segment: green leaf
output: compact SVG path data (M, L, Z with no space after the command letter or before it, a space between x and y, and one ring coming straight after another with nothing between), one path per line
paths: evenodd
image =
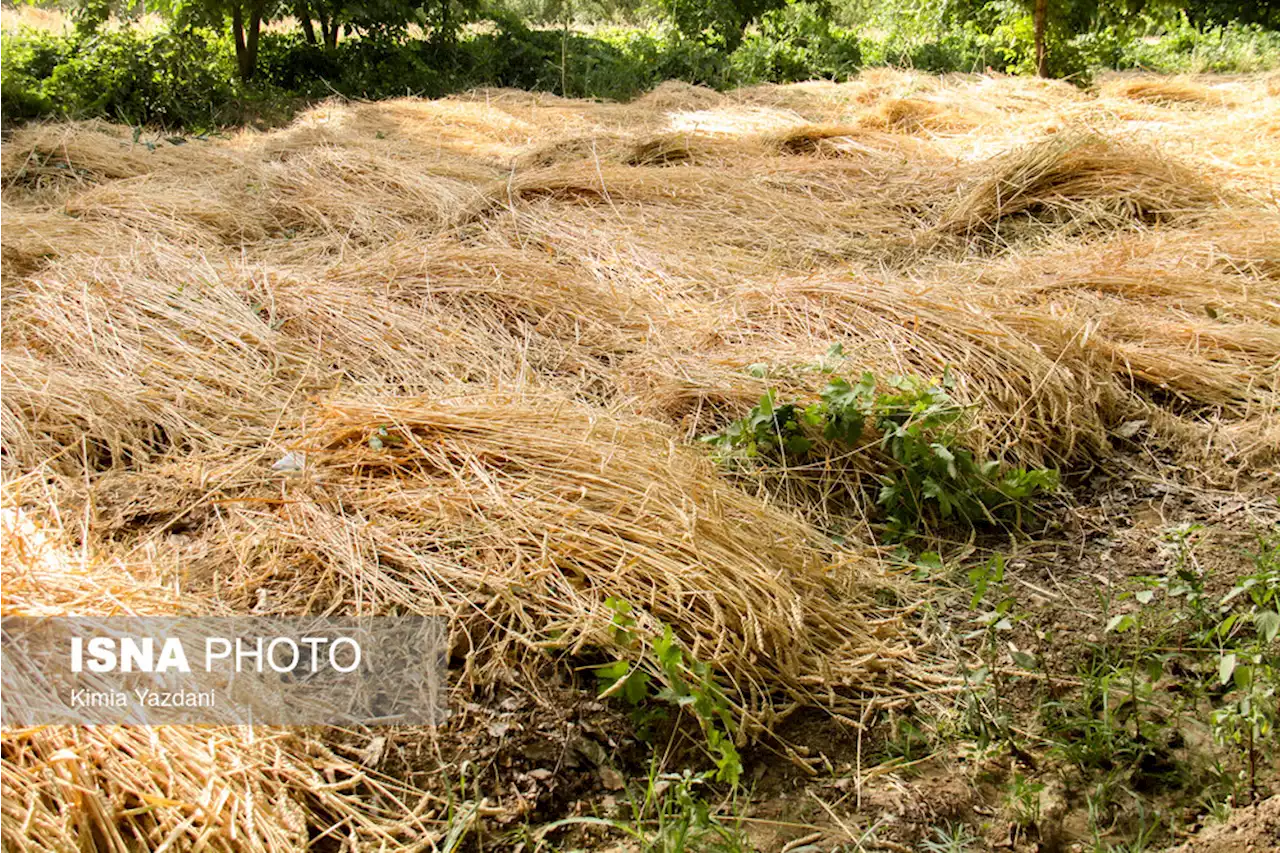
M932 572L938 572L942 570L943 566L943 562L941 556L935 552L927 551L921 553L915 560L916 565Z
M1149 679L1153 682L1157 681L1163 673L1164 666L1162 660L1158 658L1153 658L1146 663L1146 672Z
M650 674L636 669L628 675L622 689L623 697L630 705L640 705L649 694Z
M1237 665L1237 658L1235 653L1230 653L1220 658L1218 670L1218 675L1220 684L1225 685L1231 680Z
M943 444L934 442L930 446L934 455L945 463L946 468L948 475L954 479L958 477L955 455L946 447Z
M630 666L628 662L621 660L595 667L595 675L601 686L600 692L605 692L621 679L626 677L630 670Z
M1135 621L1131 614L1118 614L1111 619L1107 624L1105 628L1105 632L1113 632L1122 633L1134 627Z
M792 435L786 439L784 446L787 452L793 455L800 456L806 454L813 446L813 442L801 435Z
M1273 643L1280 632L1280 613L1273 611L1259 611L1253 615L1253 621L1256 632L1266 643Z

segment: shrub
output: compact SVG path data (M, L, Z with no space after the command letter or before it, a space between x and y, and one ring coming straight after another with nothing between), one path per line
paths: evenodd
M1025 6L1010 0L955 2L964 13L940 11L920 2L894 9L879 39L860 41L852 32L831 24L828 10L820 3L801 0L765 11L731 54L723 40L687 35L673 24L583 32L530 28L518 16L499 10L488 13L495 26L462 38L427 40L389 31L346 39L333 50L306 43L299 34L264 33L260 42L258 81L246 91L238 81L230 36L205 29L173 28L156 32L79 26L67 36L26 30L4 36L2 70L3 117L7 122L54 114L69 117L101 116L126 122L201 129L241 118L246 100L267 108L293 97L320 98L334 93L372 99L413 94L432 97L475 86L494 85L555 92L573 97L630 98L669 78L722 89L755 83L846 77L863 64L906 66L937 73L991 69L1013 73L1034 72L1033 24ZM1050 73L1083 84L1091 67L1145 68L1163 72L1207 71L1244 72L1280 68L1280 33L1237 23L1199 29L1182 16L1140 19L1147 37L1137 39L1138 25L1113 26L1069 38L1080 23L1054 19L1049 32Z
M94 35L81 42L72 57L55 68L44 87L46 95L68 113L108 116L132 124L144 123L208 127L217 123L217 109L235 96L233 55L227 40L207 30L164 32L149 36L128 28Z
M1148 20L1148 29L1161 31L1158 36L1132 40L1125 44L1115 65L1121 68L1138 68L1165 73L1199 72L1246 73L1280 69L1280 32L1265 29L1255 24L1249 25L1232 22L1224 26L1197 29L1183 14L1172 23L1164 25Z
M1120 30L1113 26L1109 26L1101 30L1076 36L1071 43L1079 53L1087 66L1094 68L1122 68L1125 54L1130 48L1134 40L1133 35L1127 31Z
M674 33L670 33L656 45L658 52L652 84L668 79L677 79L694 84L720 89L728 88L732 83L728 58L723 53L696 41L685 39Z
M36 117L50 110L49 102L41 91L39 70L48 62L45 56L40 55L40 45L35 37L13 37L0 32L0 123Z
M260 79L284 90L302 95L320 96L328 85L338 83L342 74L338 53L329 51L318 45L307 44L305 40L294 34L265 33L261 36L258 59Z
M1007 15L993 30L990 37L991 48L1003 60L1001 69L1007 73L1030 75L1036 73L1033 17L1028 14ZM1049 75L1056 78L1067 78L1078 84L1083 85L1089 83L1089 68L1084 54L1061 27L1050 25L1046 32L1046 50Z
M939 383L908 376L889 376L882 382L865 372L855 384L837 376L830 379L817 402L806 405L798 402L780 403L771 389L746 417L730 424L723 432L705 437L723 460L767 457L788 464L805 461L823 443L841 453L875 450L880 488L875 502L883 509L891 537L913 534L922 523L957 521L971 525L1004 522L1020 525L1024 509L1035 496L1057 488L1057 472L1044 469L1008 468L996 460L981 460L962 441L967 411L949 395L953 386L949 374ZM838 347L831 352L842 357Z
M844 77L856 72L861 62L861 51L856 37L850 33L831 27L820 8L811 3L800 2L764 14L759 26L749 33L743 43L730 57L730 64L739 82L770 82L783 83L811 79Z

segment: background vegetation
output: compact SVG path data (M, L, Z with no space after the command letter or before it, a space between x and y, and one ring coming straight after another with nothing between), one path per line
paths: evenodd
M256 118L285 119L298 103L333 94L374 99L410 94L433 97L476 86L516 87L578 97L626 99L670 78L722 89L759 83L843 78L865 65L891 65L937 72L989 70L1022 74L1036 72L1036 3L1017 0L922 0L896 4L879 0L407 0L161 0L152 3L111 0L67 0L58 7L7 9L3 50L3 114L6 121L46 116L105 117L126 122L203 130ZM1204 2L1174 5L1154 0L1051 0L1042 3L1046 74L1084 84L1096 69L1245 72L1280 68L1280 3Z

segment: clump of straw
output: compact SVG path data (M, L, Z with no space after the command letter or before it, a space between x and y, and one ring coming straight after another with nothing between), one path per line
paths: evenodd
M1028 147L995 158L986 170L988 174L965 189L939 219L939 230L980 235L997 233L1001 224L1017 216L1097 219L1100 214L1111 219L1135 219L1141 222L1163 222L1192 217L1221 203L1221 194L1195 171L1168 158L1095 135L1070 132L1053 135Z
M428 809L432 801L418 793L411 799L396 785L337 755L307 733L252 727L41 726L1 730L0 832L6 851L121 851L164 848L263 853L309 850L313 839L324 834L353 845L381 845L404 851L429 847L439 828ZM5 616L99 615L173 615L185 612L209 615L215 606L135 576L123 565L75 556L8 500L0 515L3 538L3 597L0 608Z

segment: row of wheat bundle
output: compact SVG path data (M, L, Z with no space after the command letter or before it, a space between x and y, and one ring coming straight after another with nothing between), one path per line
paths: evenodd
M0 837L6 850L67 852L178 849L265 853L307 850L322 835L354 849L411 850L428 848L442 825L429 810L433 803L381 781L304 733L262 728L97 726L6 727L0 733ZM122 564L86 558L84 550L68 550L58 536L46 532L18 507L20 488L10 480L1 516L3 616L211 615L215 605L133 573Z
M588 162L518 174L480 219L466 233L478 243L531 247L587 265L600 277L630 287L660 288L667 297L689 292L714 292L746 279L788 271L806 271L854 258L871 261L912 250L911 234L940 181L916 181L917 169L895 175L887 156L849 158L774 157L750 160L748 177L706 166L656 167L612 166Z
M1019 215L1060 220L1167 222L1177 219L1191 219L1222 203L1222 194L1196 171L1151 151L1126 145L1094 134L1070 131L1052 135L1025 147L996 156L984 169L982 177L958 188L958 196L941 217L937 226L940 231L979 236L999 234L1001 225Z
M639 166L670 166L674 165L727 166L764 153L764 147L751 138L739 139L704 135L691 131L627 134L613 132L564 137L529 147L513 159L513 166L519 170L528 170L581 161Z
M862 167L867 170L866 176L888 181L905 188L910 181L928 185L937 182L939 173L954 164L927 142L896 133L843 124L804 124L773 135L768 133L760 140L766 149L789 155L809 155L858 158Z
M233 170L239 163L239 155L219 142L174 137L181 145L162 139L134 137L131 128L99 121L50 124L34 124L18 129L6 141L0 156L0 178L6 191L18 191L33 200L57 203L68 194L112 181L131 178L159 171L180 169L193 178Z
M0 208L0 214L4 227L3 243L0 247L0 267L6 282L12 282L18 277L33 273L59 257L79 253L87 245L106 245L127 246L128 241L120 227L98 223L82 223L59 210L37 209L12 205L5 201Z
M950 367L964 399L978 405L976 440L1030 462L1073 458L1106 447L1105 430L1171 398L1196 406L1220 408L1227 419L1251 419L1275 403L1280 355L1280 294L1273 279L1257 275L1268 249L1253 242L1237 245L1211 225L1206 230L1132 235L1101 244L934 266L915 279L854 275L738 285L721 302L700 304L702 341L687 351L651 347L622 363L622 380L640 410L681 426L690 436L712 430L752 405L769 384L746 373L747 365L768 363L771 383L785 395L811 398L826 379L820 372L803 369L834 343L843 347L845 372L937 376Z
M863 127L884 129L900 133L945 132L958 132L972 129L976 122L973 116L932 101L918 98L897 98L882 101L858 119Z
M523 251L509 246L479 244L448 237L412 245L394 245L372 252L354 254L326 266L319 277L324 284L378 296L415 308L451 309L480 321L493 314L510 321L520 320L541 331L589 342L608 339L613 331L640 335L665 308L656 287L631 292L609 287L590 274L581 261L562 254Z
M667 624L691 653L722 671L728 691L753 725L768 722L757 715L781 698L838 709L913 675L893 612L878 612L860 559L826 551L818 534L803 522L729 485L706 458L652 420L610 417L562 398L478 395L457 389L464 396L431 400L394 399L328 406L305 443L307 470L275 504L229 500L223 506L219 537L233 530L241 546L221 562L227 583L246 601L261 599L281 614L300 610L447 614L455 618L454 652L467 660L463 677L491 678L517 663L543 660L548 651L572 654L603 648L619 653L610 628L610 598L629 602L641 616L640 630L651 639Z
M1186 105L1218 107L1232 106L1234 102L1231 93L1220 88L1212 87L1184 78L1174 78L1150 76L1115 78L1105 82L1099 87L1101 94L1107 97L1128 99L1164 105Z
M307 391L311 355L274 327L251 289L252 280L230 287L213 268L190 268L186 278L153 280L121 268L100 276L75 264L26 282L4 305L4 442L6 463L36 466L52 459L101 467L141 462L161 452L215 447L226 441L243 446L257 444L280 414L280 402L301 385Z
M284 159L317 147L360 148L422 161L459 176L497 167L536 137L564 129L549 121L546 127L518 118L495 104L465 99L428 100L419 98L401 98L369 103L353 104L336 100L324 102L302 113L288 129L254 138L250 146L270 158ZM595 124L585 120L574 125L589 129Z
M684 341L680 303L664 299L650 287L626 288L599 280L587 265L496 247L476 247L446 239L355 253L344 259L280 270L202 262L163 247L121 246L117 257L67 257L5 292L3 434L6 464L108 467L141 463L167 454L261 447L272 442L275 430L291 428L310 395L346 384L403 394L422 393L449 381L553 384L574 392L609 396L608 375L616 359L667 337Z
M412 232L432 233L455 225L480 197L479 190L465 179L433 173L429 164L359 149L322 147L295 154L284 162L248 160L236 170L201 178L175 169L112 182L76 195L65 202L66 213L86 221L117 222L154 238L212 247L288 239L301 235L323 235L343 245L387 244Z
M865 369L881 377L897 374L936 378L948 369L955 373L961 398L979 406L977 421L984 426L974 435L990 452L1009 452L1026 462L1044 462L1104 447L1102 412L1112 401L1105 385L1059 361L982 306L967 298L964 286L948 281L918 281L860 276L786 280L769 287L743 286L732 302L738 306L736 327L745 330L737 345L768 353L774 341L805 341L812 352L819 353L838 342L846 354L845 369L856 375Z
M1254 416L1259 405L1274 405L1280 359L1280 284L1268 273L1280 255L1268 236L1231 231L1232 220L1211 220L1196 229L1125 234L1090 245L1052 248L1039 253L1011 255L994 264L962 264L945 272L949 280L977 279L966 298L1025 335L1056 360L1111 378L1117 389L1128 389L1140 401L1169 394L1195 406L1220 407L1227 418Z
M1119 388L1130 388L1137 402L1168 394L1193 405L1230 407L1242 411L1251 411L1251 404L1275 402L1280 380L1280 328L1266 323L1220 323L1212 319L1170 312L1155 317L1127 301L1076 294L1032 305L1022 310L1001 312L1002 321L1026 334L1047 352L1067 363L1082 363L1085 369L1107 378Z

